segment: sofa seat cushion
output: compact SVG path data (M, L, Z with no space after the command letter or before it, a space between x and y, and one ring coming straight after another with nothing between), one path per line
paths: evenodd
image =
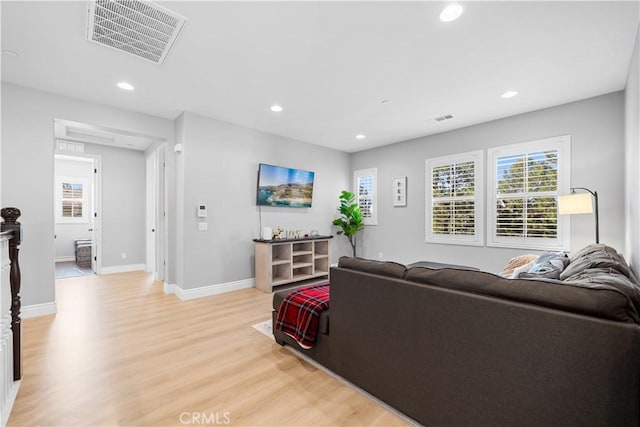
M396 262L371 260L355 257L341 257L339 260L338 267L353 270L395 278L402 279L404 276L407 269L405 265Z
M566 282L544 279L507 279L487 272L455 269L432 269L417 267L408 270L405 279L409 281L450 289L526 303L602 318L632 323L640 323L640 319L635 307L627 295L612 286L594 281Z
M320 314L318 329L318 334L329 334L329 318L330 308L323 311ZM287 290L280 291L273 294L273 310L277 313L283 300L293 289L289 289Z

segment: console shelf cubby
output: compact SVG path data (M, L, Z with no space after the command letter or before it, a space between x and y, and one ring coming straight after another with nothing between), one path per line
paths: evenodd
M316 278L328 278L330 265L331 253L330 239L334 236L319 236L315 238L288 240L254 240L255 256L255 287L265 292L272 292L275 286Z

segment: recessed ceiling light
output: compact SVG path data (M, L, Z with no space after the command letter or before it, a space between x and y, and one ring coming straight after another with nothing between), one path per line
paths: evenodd
M514 96L518 95L518 91L515 91L511 90L502 94L501 97L506 99L509 98L516 97Z
M135 88L135 87L127 82L122 81L122 82L117 83L117 86L121 89L129 91L133 91Z
M360 139L359 140L366 138L366 135L362 134L358 134L357 136L356 134L356 139Z
M279 105L272 105L270 108L271 111L274 112L282 112L283 110L283 108Z
M2 50L2 53L8 56L13 57L18 57L20 56L19 53L16 52L11 50Z
M460 17L463 12L463 7L457 4L452 4L448 6L441 12L439 17L442 22L450 22L455 20Z

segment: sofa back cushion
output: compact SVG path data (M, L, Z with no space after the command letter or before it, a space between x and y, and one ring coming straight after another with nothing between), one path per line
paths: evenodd
M338 267L348 269L360 271L389 277L402 279L404 277L406 270L406 266L395 262L370 260L356 257L341 257L339 260Z
M612 286L594 281L588 281L576 283L537 279L507 279L487 272L455 269L432 269L417 267L408 270L404 279L414 282L428 284L434 286L532 304L582 314L631 323L640 323L640 317L635 307L624 293Z

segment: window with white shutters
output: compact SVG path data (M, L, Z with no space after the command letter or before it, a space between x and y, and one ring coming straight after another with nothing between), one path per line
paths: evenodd
M491 225L488 239L490 246L500 246L539 249L568 249L569 232L567 220L558 216L558 194L568 192L570 172L570 135L489 149L488 154L491 164L491 192L490 209Z
M83 216L83 184L71 182L62 182L62 204L61 208L62 210L61 214L63 218L78 218Z
M61 177L56 177L56 221L59 223L84 223L88 222L88 193L89 189L87 188L88 182L85 178Z
M373 169L358 170L354 172L354 194L356 195L363 219L363 223L366 225L377 225L377 168L371 168Z
M482 204L483 151L476 151L457 155L428 159L425 164L426 176L426 234L425 238L426 242L474 245L483 245L483 226L484 222Z

